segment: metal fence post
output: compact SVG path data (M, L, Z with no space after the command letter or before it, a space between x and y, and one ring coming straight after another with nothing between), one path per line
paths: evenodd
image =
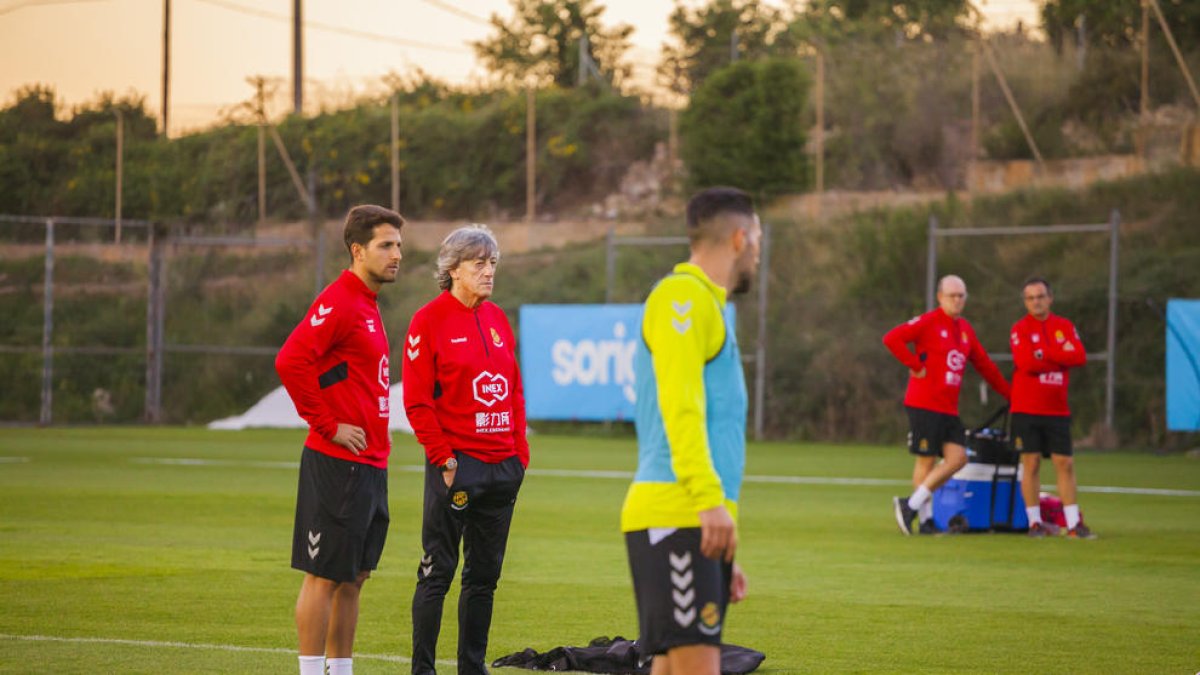
M605 295L605 303L609 304L613 302L616 257L615 224L610 224L607 234L606 241L606 272Z
M53 376L53 308L54 302L53 293L55 224L53 219L46 219L45 224L46 231L45 246L44 278L43 331L42 345L43 361L42 374L41 405L39 421L41 425L49 425L52 420Z
M1115 209L1110 214L1110 248L1107 339L1106 379L1105 424L1110 433L1115 431L1114 423L1115 397L1116 331L1119 238L1120 216L1119 211Z
M756 441L762 441L764 434L764 406L765 400L767 320L768 302L769 261L772 232L770 224L764 222L762 245L760 253L759 281L758 286L758 317L756 359L754 432Z
M935 295L937 259L937 241L938 221L935 215L931 215L928 224L926 291L926 311L932 310L934 306Z
M161 422L161 398L163 347L163 332L165 308L165 295L163 287L163 245L158 226L150 225L148 233L148 290L146 316L147 326L146 352L145 421L152 424Z

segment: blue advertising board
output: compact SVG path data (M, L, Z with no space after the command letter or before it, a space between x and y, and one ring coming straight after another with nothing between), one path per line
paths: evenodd
M606 420L633 421L635 397L633 362L641 323L642 304L612 304L608 305L523 305L519 317L521 366L528 419L601 421Z
M1200 300L1170 299L1167 305L1166 365L1167 427L1169 431L1200 431Z

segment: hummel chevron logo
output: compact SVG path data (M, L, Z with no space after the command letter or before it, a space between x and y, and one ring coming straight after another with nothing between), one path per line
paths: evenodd
M689 588L685 594L677 590L672 590L672 596L676 605L681 608L691 607L695 596L695 590Z
M693 572L689 569L687 572L681 575L673 571L670 573L672 584L679 589L687 589L692 585L693 577Z
M321 533L314 533L310 530L308 534L309 543L314 546L318 545L322 536Z
M321 538L321 533L314 533L309 530L308 535L309 546L307 550L310 559L315 559L319 553L319 549L318 545Z
M420 349L407 349L406 352L407 355L410 360L414 360L418 357L420 353Z
M673 612L676 621L680 626L685 628L691 625L695 617L696 613L695 607L684 612L677 608Z
M690 552L685 552L682 556L678 556L673 552L669 552L669 560L672 567L677 571L682 572L689 566L692 560Z
M681 334L687 333L691 326L691 320L688 316L692 307L692 301L681 302L672 301L672 306L678 317L672 317L672 323L675 329Z
M432 557L428 555L421 558L421 564L420 569L423 576L428 577L431 573L433 565L432 564Z
M421 340L421 336L417 335L410 335L407 339L410 347L415 347L419 344Z
M326 308L323 304L320 304L317 309L317 313L312 316L310 322L313 327L319 326L325 322L325 317L332 312L333 307ZM322 318L318 318L319 315Z

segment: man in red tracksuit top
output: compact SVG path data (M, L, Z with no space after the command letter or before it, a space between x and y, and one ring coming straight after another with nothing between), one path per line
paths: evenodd
M435 673L436 648L445 596L457 568L460 543L465 553L459 607L458 673L484 674L495 587L499 579L516 498L529 460L523 390L515 352L515 339L504 312L490 300L500 249L488 228L476 225L457 229L445 239L438 254L437 277L442 293L414 314L404 346L402 383L407 416L425 452L426 468L422 532L422 549L412 607L413 637L412 673Z
M1070 321L1050 312L1053 296L1049 283L1042 277L1032 277L1024 283L1022 293L1027 315L1011 327L1010 342L1015 366L1012 389L1012 436L1015 449L1022 454L1022 491L1030 524L1029 535L1036 537L1059 534L1057 524L1043 522L1040 506L1040 462L1042 457L1051 458L1056 469L1058 493L1063 502L1069 537L1093 538L1091 531L1080 519L1073 458L1070 410L1068 404L1069 369L1081 366L1086 362L1086 352L1076 329Z
M379 206L361 205L348 211L343 237L351 256L351 266L321 292L276 357L276 369L299 414L311 427L302 453L292 552L292 567L306 572L295 610L299 638L300 674L349 674L361 587L381 558L389 522L386 466L391 447L389 428L389 345L375 297L383 284L395 281L401 258L401 215Z
M950 274L939 281L937 293L938 307L890 330L883 338L883 342L896 358L909 369L910 375L904 401L910 424L908 450L916 457L912 479L914 491L908 498L893 497L893 505L897 524L905 535L913 534L912 520L920 515L920 534L931 534L937 531L932 519L932 493L966 464L965 429L958 415L959 396L966 363L970 362L991 387L1007 399L1010 394L1010 386L978 340L971 325L961 316L967 297L966 285L961 278ZM915 344L915 353L908 348L909 343Z

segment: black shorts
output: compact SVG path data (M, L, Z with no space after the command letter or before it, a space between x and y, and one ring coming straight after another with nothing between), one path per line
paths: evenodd
M965 429L959 417L957 416L909 406L905 406L910 426L907 443L909 452L914 455L925 456L942 457L944 444L951 443L966 447Z
M1013 413L1011 417L1011 432L1013 448L1021 453L1039 453L1047 459L1053 454L1071 456L1073 452L1071 433L1071 416L1056 416Z
M700 552L701 529L695 528L641 530L625 534L639 621L639 641L643 655L662 654L675 647L699 644L720 645L732 574L731 564L705 557Z
M292 551L292 567L319 577L341 582L354 581L361 572L375 569L383 551L390 519L388 510L387 471L370 465L338 459L305 447L301 459Z

